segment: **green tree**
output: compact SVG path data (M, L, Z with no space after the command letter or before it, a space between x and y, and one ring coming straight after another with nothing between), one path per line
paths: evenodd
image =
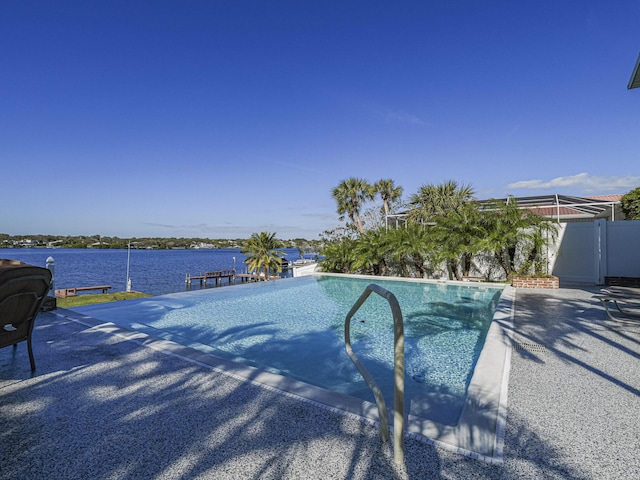
M387 262L385 257L389 248L387 231L383 228L379 228L374 230L369 230L357 239L354 246L354 259L352 263L352 268L356 270L364 270L363 273L384 276L388 274Z
M554 220L536 214L528 210L519 208L514 198L510 197L507 203L497 201L490 207L482 212L483 221L485 230L485 238L482 243L483 247L491 253L504 271L507 278L511 278L516 273L528 274L531 266L541 274L547 262L542 260L542 253L545 248L555 236L558 227ZM518 269L517 260L517 254L519 250L523 259Z
M412 208L409 214L410 220L420 223L432 222L435 217L442 216L460 208L466 203L473 199L474 191L470 185L460 185L452 179L442 184L438 185L429 184L421 186L418 192L410 196L409 203Z
M391 229L387 231L389 249L387 254L389 261L399 272L402 276L424 278L428 269L432 269L435 264L440 263L436 255L436 246L431 227L414 223L410 223L404 227L395 229Z
M250 270L263 271L265 280L269 279L269 271L273 271L282 272L282 260L281 256L285 252L278 250L280 247L280 243L275 237L275 233L262 232L259 234L254 232L242 248L242 253L249 255L244 261Z
M621 199L621 207L624 214L627 220L640 220L640 187L637 187L624 195Z
M337 212L341 217L339 218L343 221L345 213L348 217L351 225L355 226L361 235L364 231L364 227L360 215L364 203L374 198L374 193L372 187L366 180L358 178L352 177L343 181L332 190L332 195L337 203Z
M483 247L491 253L504 272L507 279L511 278L515 270L515 266L517 245L521 237L521 232L527 225L523 218L522 213L514 199L510 196L510 202L505 202L497 201L491 206L483 212L483 222L486 234Z
M433 230L437 240L438 250L447 263L447 268L451 277L461 280L469 275L473 265L473 256L482 249L485 231L482 226L480 211L476 203L468 202L457 209L436 218L436 225Z
M402 196L403 188L395 185L394 181L390 179L381 179L373 185L373 189L376 194L378 194L383 202L383 207L385 216L389 215L391 211L391 206L395 203L399 201Z
M355 259L354 250L355 244L355 240L345 237L340 240L325 245L323 251L324 259L320 261L320 265L323 271L335 273L352 273L354 270L353 263Z
M528 214L524 217L529 224L526 228L521 240L522 246L523 262L518 268L518 273L522 275L531 275L540 276L548 274L548 267L546 251L550 243L556 242L559 225L556 221L550 218L533 214Z

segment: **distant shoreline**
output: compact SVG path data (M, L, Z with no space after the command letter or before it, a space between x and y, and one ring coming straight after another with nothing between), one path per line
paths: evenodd
M196 237L185 238L167 237L135 237L123 239L115 236L111 237L97 235L89 236L34 235L10 235L0 233L0 248L64 248L87 249L128 249L167 250L195 250L242 249L248 239L215 239ZM310 249L317 252L321 244L320 240L308 240L299 238L291 240L279 240L282 248Z

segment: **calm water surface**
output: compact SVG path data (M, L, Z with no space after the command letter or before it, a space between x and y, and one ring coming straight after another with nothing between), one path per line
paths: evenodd
M234 258L238 273L246 270L243 261L245 257L239 249L181 250L138 250L132 249L130 257L130 275L133 290L156 295L187 291L185 280L186 273L193 275L206 272L234 268ZM123 249L0 249L0 258L16 260L44 267L49 256L55 259L55 288L67 288L102 285L112 285L112 291L125 291L126 285L128 251ZM286 258L293 261L299 258L298 249L283 249L287 254ZM195 281L189 289L195 290L201 288L199 282ZM214 284L210 282L209 288Z
M307 276L299 278L186 293L80 307L73 309L91 317L186 345L237 362L257 367L364 400L373 401L371 392L344 350L344 317L369 283L370 279ZM502 289L467 285L449 285L376 279L376 283L394 293L402 309L405 337L405 392L411 414L452 425L460 415L473 369L481 350ZM394 336L392 316L387 301L373 294L357 312L351 324L352 347L378 384L391 406L393 399L393 354Z

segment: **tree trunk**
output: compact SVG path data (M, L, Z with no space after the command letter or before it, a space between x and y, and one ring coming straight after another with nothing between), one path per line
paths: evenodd
M507 279L509 279L511 275L511 272L509 266L509 262L506 261L505 256L505 251L503 250L498 251L500 252L496 252L495 251L494 256L499 264L503 269L505 273Z
M507 250L508 260L509 262L510 272L514 272L515 270L515 264L516 246L509 246Z
M409 275L407 263L404 258L401 258L400 262L402 274L405 277L409 277Z
M387 276L387 267L386 263L384 259L381 259L380 264L380 275L383 276Z
M472 254L467 252L463 254L463 278L469 276L470 271L472 264Z
M450 280L451 278L451 274L457 280L461 280L458 270L458 263L456 259L449 259L448 261L450 272Z
M417 254L413 254L413 258L416 269L418 272L420 278L424 278L426 273L426 271L424 265L424 259L421 255Z

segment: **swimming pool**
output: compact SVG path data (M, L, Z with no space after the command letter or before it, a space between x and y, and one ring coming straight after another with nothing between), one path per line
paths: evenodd
M154 297L110 304L95 305L73 309L91 317L182 344L234 361L300 380L304 382L372 402L373 395L344 350L344 318L368 284L373 281L395 294L402 309L405 325L405 396L408 413L446 425L454 425L460 416L470 380L502 291L502 287L462 285L316 275L306 277ZM379 384L389 405L393 404L393 323L389 307L384 299L372 295L352 320L352 345L362 362Z

